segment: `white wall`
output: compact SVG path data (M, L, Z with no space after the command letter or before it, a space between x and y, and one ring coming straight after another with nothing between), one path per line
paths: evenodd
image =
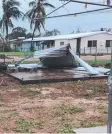
M102 32L102 34L90 36L85 37L81 38L81 53L84 53L84 49L85 49L85 53L88 54L90 53L90 48L88 46L88 41L91 40L97 40L97 53L107 53L107 48L105 47L106 43L106 40L112 40L112 35L108 34L103 34ZM68 40L64 39L66 40L55 40L55 47L59 47L60 46L60 42L64 42L64 45L68 44L69 42L71 46L71 47L74 51L75 53L76 51L77 43L77 39L72 39L70 40L66 39ZM26 42L22 43L23 52L24 51L29 51L31 46L31 42ZM96 52L96 48L91 48L91 51L94 55ZM112 52L111 51L111 48L108 48L108 53ZM37 45L36 47L36 42L35 44L35 49L38 49ZM20 46L20 50L21 52L21 48Z
M65 45L69 43L70 43L71 47L74 51L75 53L76 51L76 46L77 40L75 39L71 39L73 40L56 40L55 43L55 47L59 47L60 46L60 42L64 42L64 46Z
M112 35L108 34L98 34L100 35L95 35L82 38L81 41L81 50L83 54L84 52L84 47L85 49L85 53L90 53L90 49L88 46L88 41L91 40L97 40L97 53L107 53L107 49L105 45L106 45L106 40L112 40ZM96 48L91 48L92 51L91 52L94 53L96 52ZM111 52L111 48L108 48L108 52L110 53Z

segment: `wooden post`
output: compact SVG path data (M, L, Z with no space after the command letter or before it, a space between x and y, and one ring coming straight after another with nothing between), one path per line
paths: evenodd
M91 54L91 46L90 48L90 56Z
M85 46L84 48L84 56L85 54Z
M81 42L81 38L77 38L77 51L76 52L79 56L79 58L81 53L80 52Z
M95 66L97 62L97 48L96 46L95 57Z

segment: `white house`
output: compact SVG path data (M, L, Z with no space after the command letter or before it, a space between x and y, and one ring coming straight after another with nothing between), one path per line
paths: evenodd
M110 53L111 51L112 37L112 33L104 31L99 31L95 32L91 32L81 33L65 35L59 35L55 36L43 37L34 38L33 41L30 39L23 40L23 42L19 45L18 49L21 51L30 51L31 46L31 42L33 42L34 49L36 50L47 49L45 48L55 47L67 44L69 43L74 51L74 52L79 53L91 54L100 53Z

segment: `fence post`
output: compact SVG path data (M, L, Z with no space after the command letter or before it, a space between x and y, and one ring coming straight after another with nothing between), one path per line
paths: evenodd
M85 54L85 46L84 48L84 56Z
M96 46L95 57L95 66L97 63L97 48Z
M90 56L91 54L91 46L90 48Z
M108 53L108 46L107 48L107 55Z

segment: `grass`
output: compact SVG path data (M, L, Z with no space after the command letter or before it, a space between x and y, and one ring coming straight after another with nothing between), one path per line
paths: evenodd
M23 57L28 55L32 53L30 52L0 52L0 54L5 54L7 56L14 56Z
M99 66L100 65L105 65L111 61L109 60L97 60L95 64L95 60L85 60L88 64L93 65Z
M89 122L86 121L82 123L81 122L81 126L84 128L88 128L92 127L101 126L105 124L101 122L87 121Z
M63 104L61 106L57 107L55 114L55 116L62 116L65 120L66 116L66 115L71 114L69 115L74 114L75 114L79 113L84 112L84 109L83 109L79 107L73 106L72 105L68 106Z
M34 122L22 120L20 120L16 122L17 124L16 128L15 129L16 132L23 133L30 133L30 128L36 128L36 127L40 128L42 125L42 123L40 122Z
M3 126L3 130L8 131L9 131L9 129L6 125L4 128Z
M71 111L69 111L71 114L84 112L84 109L80 108L81 107L76 107L72 106L72 108L71 106L69 110Z
M73 133L73 126L70 124L66 124L62 126L57 132L58 133Z

